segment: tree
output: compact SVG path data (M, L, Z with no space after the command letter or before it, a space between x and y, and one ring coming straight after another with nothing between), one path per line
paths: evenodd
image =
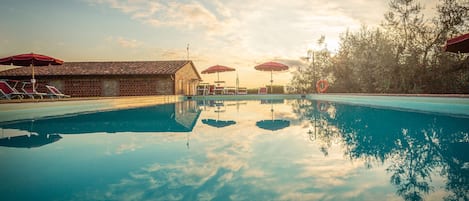
M333 75L334 84L331 90L339 92L358 92L377 93L388 92L392 86L392 81L390 75L390 67L393 63L392 41L379 29L372 30L364 26L356 33L346 32L341 38L340 48L338 52L332 60L331 74Z
M434 29L434 38L433 42L429 48L432 54L430 69L432 73L427 75L427 82L429 83L429 87L427 90L433 93L469 93L469 56L466 55L443 52L441 48L447 39L465 33L469 32L469 1L465 0L441 0L438 6L437 5L438 16L433 19Z
M445 52L443 48L447 39L465 33L469 32L469 0L441 0L437 8L437 15L432 19L428 19L421 13L422 7L417 0L391 0L389 4L389 10L384 16L384 21L380 27L370 29L365 24L360 30L353 32L347 31L340 36L340 48L334 56L325 48L320 51L308 50L308 63L295 74L292 80L292 86L299 88L298 92L307 93L314 92L314 85L317 80L327 78L331 83L330 92L376 93L469 93L469 56L460 54ZM317 43L323 46L324 38L320 38ZM314 60L312 60L310 55L314 55Z
M331 52L327 48L325 41L325 36L321 36L317 41L317 46L322 48L319 50L315 50L311 49L307 50L307 56L302 58L305 62L304 66L298 68L298 70L294 73L293 78L291 82L291 86L295 89L297 93L315 93L315 85L318 80L327 78L329 75L329 70L331 63L330 61L331 57Z

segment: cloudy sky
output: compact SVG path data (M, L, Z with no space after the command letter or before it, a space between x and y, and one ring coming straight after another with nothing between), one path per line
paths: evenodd
M236 68L237 72L219 74L222 79L226 80L228 85L234 84L237 73L242 86L255 87L269 83L270 77L268 73L258 72L253 69L255 65L271 60L284 62L293 67L289 72L275 73L274 84L287 84L300 57L305 56L307 50L314 47L315 42L321 35L325 36L328 49L337 50L340 34L348 30L356 30L362 25L377 26L382 20L388 4L388 0L296 0L292 1L278 0L182 0L174 1L152 0L42 0L35 1L21 0L3 0L0 9L0 57L29 52L33 52L53 56L68 61L122 61L145 60L177 60L189 58L193 60L199 72L208 67L218 64ZM435 0L421 0L427 12L434 12ZM210 82L216 79L216 75L202 75L203 79ZM189 44L189 55L186 53Z

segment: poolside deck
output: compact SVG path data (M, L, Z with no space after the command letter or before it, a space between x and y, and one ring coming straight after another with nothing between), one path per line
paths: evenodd
M20 120L21 119L34 119L42 117L78 113L97 111L126 108L139 107L169 103L172 103L184 100L184 96L177 96L179 95L169 96L137 96L115 97L101 97L79 98L47 99L34 99L12 100L2 100L0 106L0 122Z

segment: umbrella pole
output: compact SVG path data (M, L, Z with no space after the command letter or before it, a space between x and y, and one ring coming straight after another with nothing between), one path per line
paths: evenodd
M237 95L238 94L239 84L239 79L238 74L237 72L236 79L236 85L235 94Z
M32 79L36 78L35 77L34 66L35 65L31 64L32 70Z
M34 65L32 62L30 65L32 69L32 77L31 81L33 92L37 91L36 90L35 85L36 82L35 77Z
M271 88L270 86L271 90L271 94L273 94L273 70L271 70L271 78L270 83L271 81Z
M217 85L219 86L220 85L219 78L219 72L217 72Z

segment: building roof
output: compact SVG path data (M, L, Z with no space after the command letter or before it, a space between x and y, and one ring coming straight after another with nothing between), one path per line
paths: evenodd
M48 66L34 67L35 75L40 76L51 76L74 75L151 75L160 74L169 75L174 74L185 65L190 63L195 71L196 69L191 60L175 60L173 61L127 61L105 62L66 62L62 65L56 66ZM0 72L0 76L29 76L33 73L31 67L21 67L2 71Z

